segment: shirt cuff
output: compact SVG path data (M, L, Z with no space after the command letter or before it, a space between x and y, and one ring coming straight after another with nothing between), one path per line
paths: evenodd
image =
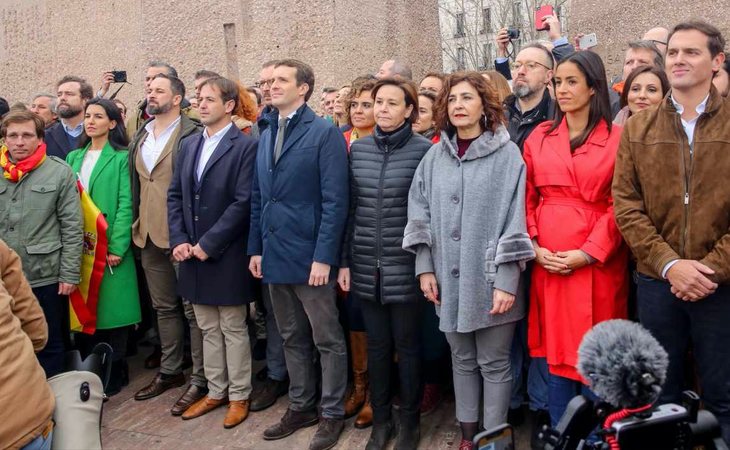
M567 37L563 36L553 41L552 42L555 47L556 47L569 44Z
M667 273L671 267L679 261L678 258L667 263L662 270L661 275L663 279L666 279L667 277Z
M502 64L508 62L508 58L506 57L497 57L495 60L496 63L498 64Z

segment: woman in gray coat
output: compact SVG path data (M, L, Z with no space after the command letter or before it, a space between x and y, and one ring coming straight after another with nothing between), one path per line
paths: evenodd
M416 274L425 297L435 305L440 318L440 326L451 346L457 415L462 431L461 449L470 449L478 424L481 384L484 392L484 427L488 429L505 422L511 393L510 350L515 323L525 315L525 298L520 286L521 274L526 262L535 256L525 225L525 167L518 148L511 140L503 124L503 112L496 93L477 72L455 73L447 78L443 93L437 102L437 121L442 132L441 142L433 146L420 163L411 185L408 203L408 221L404 234L403 248L416 254Z

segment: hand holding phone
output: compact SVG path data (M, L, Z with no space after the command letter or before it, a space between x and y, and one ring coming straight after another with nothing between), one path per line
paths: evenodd
M597 38L595 33L591 33L582 36L579 40L579 50L586 50L594 47L598 45Z
M554 9L552 5L544 5L537 8L535 14L535 21L536 31L545 31L550 29L549 25L545 20L546 17L555 15Z

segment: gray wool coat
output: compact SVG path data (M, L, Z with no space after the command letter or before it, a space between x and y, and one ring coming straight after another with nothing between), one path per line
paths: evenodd
M408 203L408 222L404 232L403 248L417 254L416 276L428 272L434 272L439 285L440 307L436 306L441 331L464 333L516 321L524 317L526 308L525 292L521 287L521 275L527 261L533 259L535 255L525 224L525 166L518 147L512 142L505 127L499 126L496 132L487 131L471 143L463 157L458 159L456 139L443 132L441 141L431 147L420 163L411 185ZM517 295L514 306L505 314L491 315L493 292L495 288Z

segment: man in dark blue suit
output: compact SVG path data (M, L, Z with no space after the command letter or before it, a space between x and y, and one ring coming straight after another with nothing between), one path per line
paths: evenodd
M337 128L314 113L306 104L314 89L314 73L307 64L296 60L282 60L275 65L271 90L272 106L278 109L268 117L270 125L261 135L257 157L252 198L251 228L248 245L251 272L269 286L276 321L284 341L285 358L290 378L290 406L281 421L264 432L264 439L273 440L288 436L300 428L317 424L317 371L312 357L315 345L320 355L322 370L322 392L321 396L322 420L309 448L313 450L329 449L335 445L344 426L344 396L347 379L347 359L344 335L338 320L338 312L335 301L335 278L344 228L347 216L349 191L347 153L345 140Z
M57 123L49 127L45 133L45 140L47 147L47 154L65 160L67 154L78 147L80 137L83 132L83 126L84 112L87 102L94 97L92 86L82 78L74 76L64 76L57 84L57 95L56 112L60 119Z
M208 381L208 393L188 408L182 415L182 419L194 419L228 402L228 411L224 420L224 428L233 428L248 417L251 388L251 358L246 318L246 306L251 300L250 279L245 269L249 261L246 251L250 214L251 189L257 141L244 135L230 120L238 99L237 85L229 79L215 77L205 81L200 88L199 109L201 120L206 126L203 133L191 136L183 140L168 194L168 220L173 258L179 263L178 294L193 305L197 322L203 333L203 356L205 375Z

